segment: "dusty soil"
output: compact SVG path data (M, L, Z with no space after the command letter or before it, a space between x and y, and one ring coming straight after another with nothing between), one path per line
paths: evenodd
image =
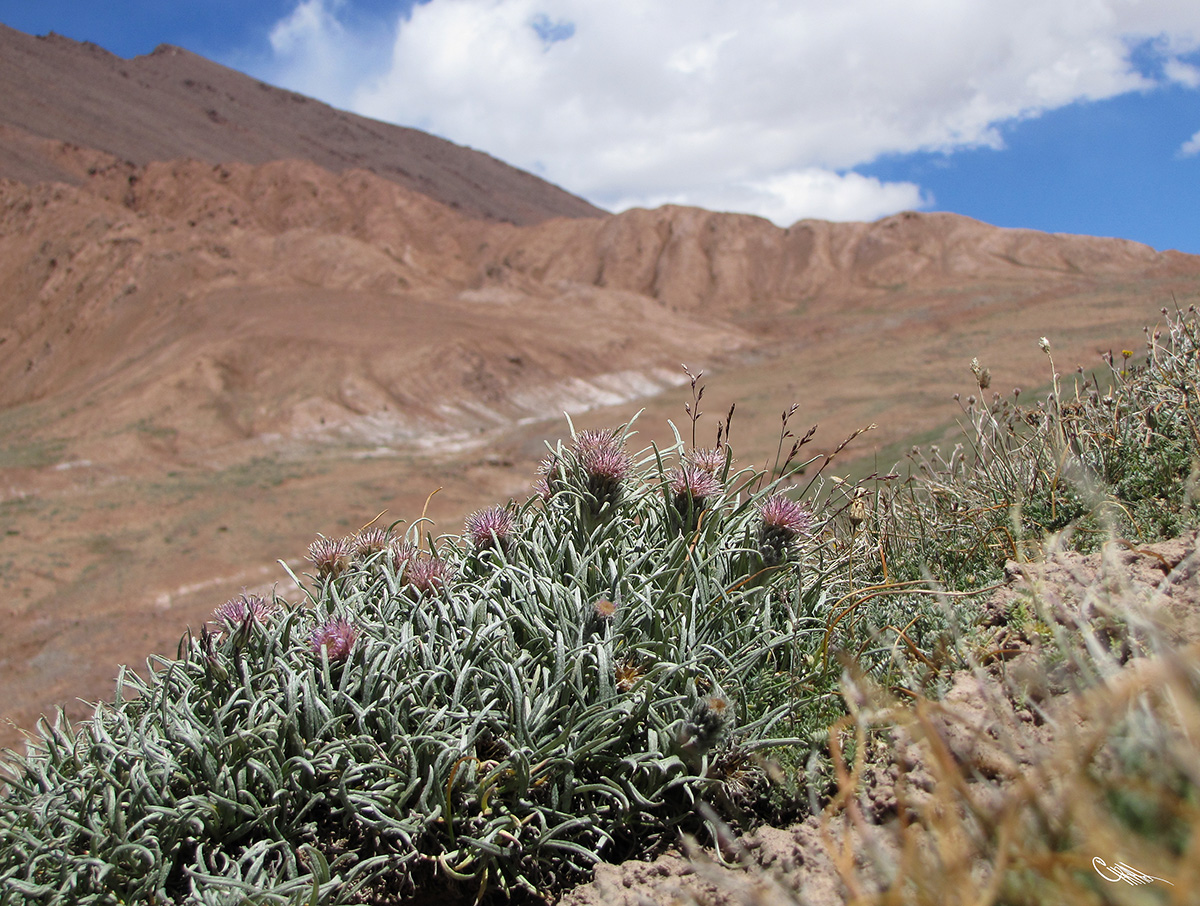
M912 880L915 851L926 853L926 877L916 879L916 888L943 902L973 902L966 890L938 889L954 876L950 860L961 841L948 839L944 814L969 802L973 821L999 827L1015 801L1053 808L1056 787L1079 754L1081 742L1121 716L1127 690L1161 685L1164 665L1181 655L1194 666L1200 658L1200 562L1196 531L1177 539L1136 548L1113 544L1098 554L1058 553L1039 564L1010 565L1008 583L985 605L983 624L991 627L982 647L1005 654L979 667L954 672L940 701L922 703L919 721L910 705L883 704L860 688L849 687L850 705L868 724L894 728L825 811L789 828L763 827L724 844L724 865L714 851L692 846L648 861L599 866L594 881L566 893L559 906L634 906L675 903L835 906L884 891L897 876ZM1017 608L1034 600L1041 600L1048 618L1065 627L1094 626L1120 612L1129 618L1101 680L1080 678L1078 664L1098 664L1093 655L1048 660L1043 635L1017 625ZM1124 860L1157 879L1158 893L1165 897L1189 881L1187 864L1155 861L1131 842L1090 839L1085 827L1082 844L1058 857L1087 871L1098 854L1110 865ZM982 890L993 866L976 855L968 869ZM947 873L943 879L927 871L934 861Z

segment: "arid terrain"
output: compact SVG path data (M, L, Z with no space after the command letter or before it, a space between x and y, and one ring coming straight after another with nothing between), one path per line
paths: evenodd
M1046 386L1051 378L1037 338L1051 337L1059 369L1093 368L1104 350L1139 349L1161 306L1188 305L1200 297L1200 258L1119 240L1000 229L947 213L903 213L869 224L802 221L785 230L759 218L676 207L611 214L485 155L415 132L346 114L168 46L130 61L61 37L33 38L0 26L0 560L0 745L15 745L40 714L61 706L76 719L90 712L80 700L110 695L117 666L174 651L181 634L242 588L286 588L279 558L302 570L304 552L317 533L342 535L371 521L415 520L426 506L442 531L456 532L471 509L527 494L545 443L566 433L565 411L580 425L621 424L640 409L640 439L668 444L688 394L681 363L706 373L705 432L736 402L733 430L739 447L767 460L776 447L780 412L795 401L801 426L819 422L818 449L831 451L849 431L875 423L834 469L888 469L913 442L934 441L955 425L954 393L974 390L967 364L978 355L999 392Z

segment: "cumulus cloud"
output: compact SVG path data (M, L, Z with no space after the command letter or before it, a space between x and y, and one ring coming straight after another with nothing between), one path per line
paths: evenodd
M399 13L382 61L350 81L364 38L348 32L345 0L304 0L272 35L281 73L307 54L345 90L346 103L359 113L432 131L535 172L612 210L668 200L761 214L783 225L801 217L868 218L930 203L917 185L872 180L853 171L883 155L1001 145L998 125L1072 103L1153 88L1157 77L1193 88L1200 71L1180 58L1200 48L1200 3L1162 0L1047 3L1043 0L852 0L736 5L714 0L432 0ZM1135 51L1153 56L1161 76L1148 75L1135 61ZM291 79L286 84L329 98Z
M1180 147L1180 154L1183 156L1193 156L1200 153L1200 131L1197 131L1193 136Z
M280 85L338 106L347 107L353 103L353 95L364 78L390 67L391 31L368 27L355 17L348 0L301 0L289 15L278 21L269 33L268 38L272 53L271 76Z

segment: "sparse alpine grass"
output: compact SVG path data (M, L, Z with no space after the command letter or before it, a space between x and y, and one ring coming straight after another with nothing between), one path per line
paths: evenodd
M1051 341L1043 337L1039 343L1048 360L1051 388L1044 398L1025 404L1018 387L1007 400L996 393L984 401L991 375L973 361L980 396L967 397L963 440L947 453L935 446L926 451L914 449L907 484L877 495L872 532L886 556L874 559L878 578L913 580L925 576L951 588L979 587L1000 576L1004 561L1036 557L1049 536L1060 536L1054 544L1084 551L1094 550L1111 537L1144 542L1173 537L1200 517L1200 332L1194 308L1172 314L1163 308L1164 326L1146 330L1145 359L1138 363L1132 350L1106 354L1099 372L1079 371L1072 382L1055 370Z
M349 539L318 538L308 554L314 568L303 604L242 598L217 609L215 628L184 639L177 659L153 658L145 677L123 670L115 699L78 727L42 725L27 755L14 756L0 818L0 902L6 904L359 902L398 897L423 884L457 882L470 891L551 891L584 876L597 860L649 853L704 827L703 802L730 820L752 821L767 792L762 755L809 744L834 702L837 672L817 660L827 599L843 592L847 572L824 529L824 510L787 485L798 466L773 483L752 469L731 474L729 454L672 449L631 455L625 430L580 433L550 451L539 493L524 502L471 515L461 536L421 537L422 519L401 536L376 528Z

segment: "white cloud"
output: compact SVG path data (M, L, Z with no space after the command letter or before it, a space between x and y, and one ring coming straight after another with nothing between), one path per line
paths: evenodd
M355 28L340 18L351 12L348 0L301 0L290 14L275 24L268 36L273 55L272 78L280 85L342 107L349 106L359 83L372 72L383 70L390 66L391 33L367 28Z
M1191 89L1200 88L1200 68L1177 59L1169 59L1164 66L1164 75L1171 81Z
M745 4L712 0L433 0L398 16L390 47L364 71L355 66L369 37L348 32L345 0L305 0L277 29L277 79L370 116L415 126L496 155L613 209L665 199L758 213L785 224L801 216L872 217L927 203L917 186L867 179L852 170L885 154L1000 145L997 125L1085 99L1099 99L1155 86L1132 62L1133 48L1150 48L1167 80L1192 87L1200 72L1180 58L1200 48L1200 5L1191 0L1053 0L856 0ZM344 99L295 82L298 62L309 57Z
M1200 153L1200 131L1197 131L1193 136L1180 147L1179 152L1181 156L1192 156Z

